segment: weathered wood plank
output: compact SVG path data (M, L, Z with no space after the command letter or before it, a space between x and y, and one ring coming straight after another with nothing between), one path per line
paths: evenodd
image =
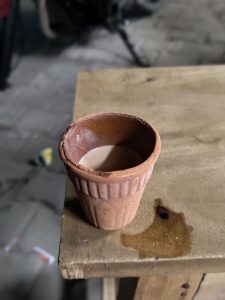
M112 70L80 73L77 85L75 118L91 113L101 111L116 111L129 113L137 115L147 120L156 126L162 138L162 151L153 173L152 177L145 191L136 217L132 223L122 230L114 232L105 232L95 228L86 222L79 208L73 191L68 189L65 204L59 262L62 273L66 278L77 278L101 276L111 277L159 274L225 272L225 220L224 216L225 206L224 184L225 180L225 167L224 163L225 149L225 66L210 66L208 67L160 68L156 69ZM174 252L181 236L176 236L177 224L170 227L174 232L174 240L169 245L165 239L150 248L153 252L150 257L143 258L143 254L138 250L137 234L141 233L147 229L152 232L151 224L155 216L154 201L158 198L162 199L163 206L170 208L168 221L183 222L181 228L192 228L189 245L182 255ZM120 241L123 234L132 236L127 238L127 247ZM179 256L173 257L174 253Z
M168 275L160 276L140 277L137 286L135 294L134 300L175 300L179 300L183 299L188 300L192 300L195 293L202 279L202 275L195 274L197 275L174 275L166 276Z
M225 273L220 273L218 274L206 274L200 288L198 292L194 298L194 300L224 300L225 298Z

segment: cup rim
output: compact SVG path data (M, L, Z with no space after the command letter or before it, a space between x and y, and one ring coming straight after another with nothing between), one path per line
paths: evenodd
M60 156L64 164L81 175L85 176L89 175L91 177L96 177L97 176L102 178L125 177L129 177L138 173L142 170L146 170L150 165L155 163L160 153L161 149L161 140L159 134L154 126L148 123L148 122L137 116L132 115L124 113L112 112L99 112L97 113L90 114L80 118L70 124L63 133L60 139L59 145L58 147ZM154 132L155 136L155 143L154 148L152 152L148 158L141 163L136 166L129 168L121 170L109 171L103 171L91 169L84 166L80 164L72 162L69 158L64 147L64 142L66 138L67 133L77 126L78 123L94 118L99 116L117 116L124 117L137 120L139 122L143 125L149 128Z

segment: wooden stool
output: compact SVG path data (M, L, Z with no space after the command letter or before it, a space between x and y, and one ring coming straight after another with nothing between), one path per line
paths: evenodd
M162 151L154 170L153 175L145 190L137 215L132 223L122 230L111 232L105 232L90 225L85 219L69 182L66 189L66 196L62 227L59 261L60 268L64 278L71 279L97 277L139 277L134 300L149 299L175 300L179 299L214 299L205 297L201 298L201 290L207 290L207 277L202 275L206 273L225 272L225 106L225 66L208 66L206 67L193 67L111 70L80 73L78 78L74 119L92 113L102 111L122 112L137 115L155 125L161 135L162 143ZM219 282L224 283L225 276L221 273ZM223 298L215 297L215 299L225 299L225 293ZM222 284L216 287L217 292ZM104 283L112 284L112 280ZM106 289L104 295L108 295Z

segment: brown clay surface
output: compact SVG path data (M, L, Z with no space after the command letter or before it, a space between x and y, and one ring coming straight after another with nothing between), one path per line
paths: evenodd
M141 197L147 183L150 178L156 161L159 155L161 147L160 138L157 132L150 124L138 117L126 114L114 113L100 113L87 116L78 120L70 125L63 134L59 144L59 150L61 158L65 165L69 176L79 197L78 198L85 213L90 222L95 226L105 230L114 230L122 228L131 222L135 216L140 202ZM115 149L123 149L123 159L126 163L125 157L129 158L128 153L124 154L124 149L128 150L132 155L133 160L128 159L128 168L112 170L109 169L114 166L107 164L106 170L89 168L85 164L81 164L82 158L92 152L100 149L108 145L114 145L121 146L112 150L115 155ZM120 154L115 156L117 164L121 165ZM136 159L134 166L134 154ZM132 162L132 167L129 166Z

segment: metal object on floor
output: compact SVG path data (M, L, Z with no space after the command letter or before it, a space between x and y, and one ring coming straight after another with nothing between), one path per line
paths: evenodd
M152 11L147 4L151 3L154 0L144 0L140 1L134 0L126 0L122 1L114 0L95 0L89 1L85 0L67 1L37 0L37 4L41 26L43 32L47 38L56 38L58 35L68 33L73 34L78 33L79 36L81 33L88 34L89 29L93 28L93 26L101 26L106 27L107 30L111 32L116 32L120 37L137 65L143 67L147 67L151 65L146 59L140 55L135 47L135 43L131 42L131 38L125 27L127 23L126 19L130 16L137 18L142 16L151 14Z
M149 67L150 65L150 63L146 61L146 59L140 56L140 54L135 50L135 46L131 41L130 37L126 30L124 26L118 25L116 25L116 30L119 35L124 43L126 47L132 56L136 64L141 67Z

